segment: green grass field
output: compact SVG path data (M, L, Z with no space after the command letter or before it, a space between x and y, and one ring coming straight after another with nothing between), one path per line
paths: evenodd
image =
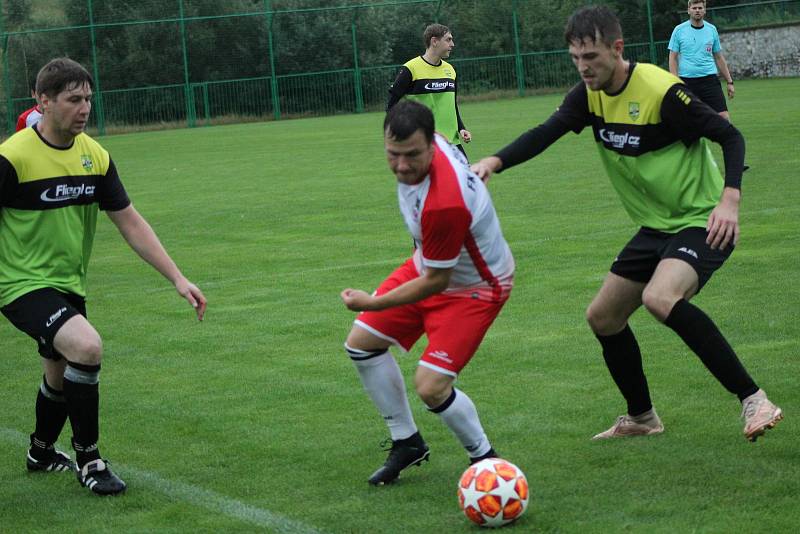
M115 136L101 140L113 155L131 197L189 278L203 288L210 302L206 320L198 325L191 310L155 272L134 255L104 216L100 223L90 275L89 316L105 341L101 384L101 449L130 486L125 496L98 499L79 487L72 474L28 475L23 460L41 371L33 341L0 320L0 516L0 532L242 532L419 533L476 532L456 506L456 481L466 466L466 456L447 428L412 395L412 409L432 451L431 462L408 471L393 487L369 488L365 479L386 457L377 444L388 435L341 346L353 318L337 297L343 287L373 288L410 253L410 243L397 208L395 182L383 158L380 113ZM717 383L674 333L640 310L631 321L642 347L654 401L667 428L663 436L595 444L588 437L609 426L625 407L604 366L598 345L584 321L584 311L617 252L635 231L603 173L589 132L564 138L537 159L493 179L489 186L518 266L513 296L458 383L474 400L496 449L525 470L533 491L529 511L511 532L796 532L800 474L798 285L800 238L800 115L797 107L800 79L738 82L731 117L747 137L749 171L744 176L740 246L695 301L716 320L756 380L784 410L787 419L754 445L741 438L740 404ZM473 159L486 155L546 118L562 98L556 95L463 105L462 114L476 140L467 148ZM420 348L398 360L408 380ZM69 430L59 443L68 448Z

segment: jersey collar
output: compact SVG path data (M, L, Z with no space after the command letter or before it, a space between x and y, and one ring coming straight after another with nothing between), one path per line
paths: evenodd
M71 149L74 145L75 140L73 139L71 143L67 146L60 146L54 145L47 141L41 134L38 129L38 124L31 125L31 127L35 132L41 141L49 147L58 150L67 150Z
M606 95L611 96L616 96L622 93L626 88L629 83L635 68L636 64L633 60L629 60L629 67L627 77L625 81L619 90L613 93L606 93Z

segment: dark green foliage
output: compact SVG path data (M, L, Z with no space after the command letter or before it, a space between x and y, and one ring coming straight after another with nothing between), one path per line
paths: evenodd
M567 16L586 0L432 0L424 2L397 0L228 0L5 0L0 3L4 31L12 32L3 51L9 66L0 91L7 105L0 106L0 125L7 126L10 116L30 106L29 81L51 57L66 55L90 67L103 91L185 84L182 112L158 116L151 107L141 116L107 108L113 120L139 124L152 115L162 121L189 120L187 95L200 92L193 84L343 70L332 83L329 75L303 79L302 96L297 81L288 81L275 97L283 115L356 111L355 89L359 75L366 109L382 106L398 65L423 52L422 33L427 23L442 22L453 30L456 46L451 58L462 76L462 95L518 89L515 59L485 60L482 64L465 62L480 57L510 56L516 54L515 17L526 90L567 85L575 80L564 73L563 58L542 66L531 53L566 49L562 33ZM722 0L709 6L709 17L721 27L800 18L800 0L791 0L780 4L713 10L741 3L737 0ZM651 60L647 0L609 0L619 14L628 45L638 60ZM683 0L653 0L651 17L657 64L666 65L664 45L676 23L686 18ZM224 106L234 114L269 117L275 111L271 88L263 102L248 101L232 87L228 94L236 103ZM126 103L126 109L133 110L151 106L152 94L145 101ZM206 108L196 99L196 115L205 116ZM270 28L272 37L274 73L270 61ZM156 109L172 108L175 102L158 105ZM95 26L94 37L89 29L90 20Z

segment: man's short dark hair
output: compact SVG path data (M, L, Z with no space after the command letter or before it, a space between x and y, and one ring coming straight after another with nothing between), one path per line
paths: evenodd
M577 10L569 18L565 28L564 36L567 44L571 44L575 41L580 42L587 38L596 45L598 37L606 45L610 47L615 40L622 39L622 28L616 15L608 6L598 5L588 6Z
M37 76L35 89L37 95L45 94L52 98L54 98L64 90L82 86L88 82L89 87L93 87L93 79L87 70L81 65L75 61L65 57L51 59L39 72Z
M414 101L407 100L403 100L391 108L387 114L384 121L384 133L393 139L400 141L404 141L413 135L417 130L421 129L429 145L433 140L435 127L433 114L429 108L424 105Z
M438 23L434 23L426 27L423 34L424 43L427 49L430 45L431 39L434 37L441 39L448 33L451 33L448 27Z

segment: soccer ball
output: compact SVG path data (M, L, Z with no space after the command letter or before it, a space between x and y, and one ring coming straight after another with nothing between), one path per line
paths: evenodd
M459 504L465 515L473 522L483 527L498 527L510 523L523 515L527 507L529 498L529 487L524 473L515 465L505 460L497 458L489 458L471 465L460 477L458 491Z

